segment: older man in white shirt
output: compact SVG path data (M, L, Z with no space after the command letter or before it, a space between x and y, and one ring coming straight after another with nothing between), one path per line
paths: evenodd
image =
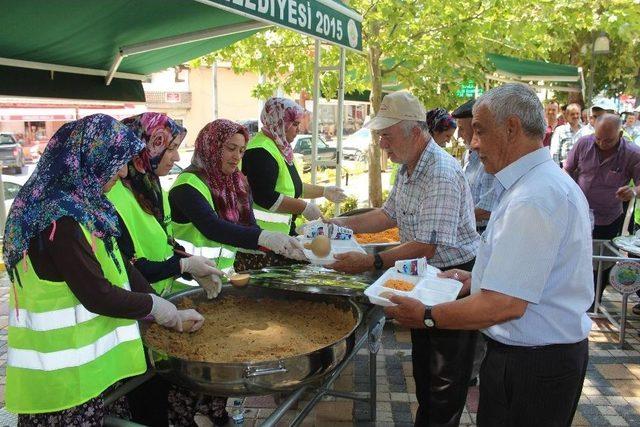
M387 314L406 326L433 329L481 329L488 343L488 351L480 373L480 401L477 419L478 426L567 426L571 424L580 396L588 359L588 338L591 322L585 312L593 299L590 226L587 201L577 184L554 164L549 152L542 144L545 128L543 108L535 93L523 84L507 84L489 91L479 98L474 107L474 133L473 148L477 149L487 171L496 175L498 202L483 236L472 273L461 270L449 270L442 275L460 279L470 296L456 301L429 307L412 298L392 297L397 306L386 309Z

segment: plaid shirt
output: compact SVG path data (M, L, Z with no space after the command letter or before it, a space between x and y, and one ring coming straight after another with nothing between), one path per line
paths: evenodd
M424 150L411 176L407 176L407 168L404 164L399 171L395 184L383 208L384 212L398 224L402 243L413 241L436 245L435 255L428 261L438 268L446 268L468 262L474 258L479 244L479 236L476 232L473 201L469 187L458 162L441 148L431 139Z
M578 129L574 133L569 123L557 127L551 139L551 144L550 149L552 157L556 164L560 164L566 160L569 153L579 138L582 133L581 132L582 127L580 124Z

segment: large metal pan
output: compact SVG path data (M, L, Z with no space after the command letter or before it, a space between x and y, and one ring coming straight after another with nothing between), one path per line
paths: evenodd
M347 298L329 295L297 293L284 290L258 287L248 287L240 289L225 287L218 299L233 295L259 298L264 297L289 300L305 300L330 303L343 308L350 309L355 319L355 325L347 335L332 344L313 352L283 359L252 363L212 363L186 360L174 357L159 349L147 346L148 356L156 372L174 384L188 389L213 395L234 396L267 394L283 391L289 391L311 383L318 382L335 369L338 364L354 349L356 329L362 320L362 313L359 307ZM196 302L206 300L203 289L197 289L184 292L170 298L171 302L178 303L187 296ZM143 335L147 328L143 325Z

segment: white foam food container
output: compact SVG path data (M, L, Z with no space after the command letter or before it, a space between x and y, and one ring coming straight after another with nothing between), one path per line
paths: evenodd
M359 245L355 239L343 240L335 240L331 239L331 252L325 257L317 257L311 250L303 249L305 255L309 260L311 264L323 266L334 263L336 261L334 257L335 254L344 253L353 251L366 254L365 250ZM314 239L299 237L299 239L304 246L305 243L309 243Z
M394 304L386 298L379 294L387 292L395 295L404 296L416 299L427 305L434 305L455 300L457 297L462 287L462 283L456 280L436 277L435 275L421 276L415 276L403 274L396 271L394 267L389 269L377 280L370 286L364 292L372 304L383 306L393 306ZM411 291L401 291L389 288L383 286L389 279L397 279L406 281L415 285Z

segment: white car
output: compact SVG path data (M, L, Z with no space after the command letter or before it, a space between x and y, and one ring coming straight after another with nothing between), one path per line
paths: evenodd
M174 164L169 173L165 176L160 177L161 188L165 191L169 191L175 180L178 176L184 169L180 166Z
M7 214L16 196L22 187L26 182L28 178L27 176L18 176L8 175L2 174L2 178L4 190L5 210Z
M367 128L362 128L357 131L343 140L342 147L343 158L347 160L365 161L367 160L369 147L371 143L371 131Z

